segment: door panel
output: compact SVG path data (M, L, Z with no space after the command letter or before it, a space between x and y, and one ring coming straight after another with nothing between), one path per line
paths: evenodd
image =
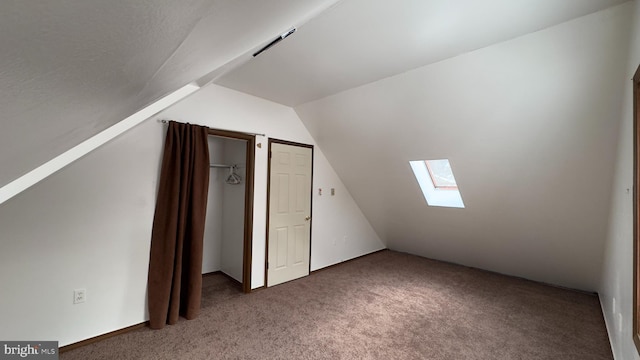
M267 286L271 286L309 275L310 252L312 161L312 149L308 147L271 143L271 152L269 217Z
M295 247L294 251L295 251L294 263L299 264L305 261L307 256L309 256L308 249L306 242L308 235L306 232L307 228L304 226L295 226Z
M276 230L276 240L274 245L276 254L276 263L275 261L276 268L282 268L287 266L288 241L288 237L287 228L280 228Z

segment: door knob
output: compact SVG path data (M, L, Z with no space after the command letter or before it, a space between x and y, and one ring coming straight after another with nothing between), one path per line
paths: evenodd
M311 218L311 216L306 216L305 219L305 221L309 221Z

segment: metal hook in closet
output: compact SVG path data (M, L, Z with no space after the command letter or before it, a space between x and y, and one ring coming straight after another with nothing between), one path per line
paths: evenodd
M237 174L235 172L237 168L237 165L234 165L230 167L229 175L226 179L225 182L228 184L237 185L241 183L241 177Z
M212 164L209 166L212 168L229 168L229 174L225 181L228 184L236 185L241 184L242 179L240 175L236 174L236 170L238 169L238 165L234 164L234 165Z

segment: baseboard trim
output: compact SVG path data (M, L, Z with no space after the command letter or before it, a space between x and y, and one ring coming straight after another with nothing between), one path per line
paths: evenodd
M137 324L117 330L104 334L78 342L60 347L59 352L61 353L75 349L116 336L120 335L140 329L149 325L149 321L145 321L145 322Z
M377 250L370 253L364 254L347 260L330 265L322 268L311 271L310 274L315 274L322 271L327 270L336 266L342 265L352 261L360 259L380 252L386 251L390 250L386 248L383 249Z
M618 359L616 355L616 350L614 346L611 328L608 317L606 315L604 302L601 294L599 293L598 292L598 297L606 329L613 356L614 360Z
M222 275L229 279L231 281L239 286L242 291L242 282L239 281L235 279L229 275L224 272L220 270L216 271L215 271L203 274L203 278L205 276L218 275Z

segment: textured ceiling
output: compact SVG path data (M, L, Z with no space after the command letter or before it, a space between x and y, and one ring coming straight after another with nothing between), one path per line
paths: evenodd
M130 115L159 98L217 69L239 56L260 46L291 26L299 25L336 2L336 0L249 0L245 1L223 0L113 0L62 0L54 1L40 0L26 1L11 0L0 2L0 103L2 130L0 134L0 187Z
M290 106L294 106L425 65L532 32L627 1L625 0L434 0L345 0L311 21L290 38L234 71L226 74L215 82L221 85Z

